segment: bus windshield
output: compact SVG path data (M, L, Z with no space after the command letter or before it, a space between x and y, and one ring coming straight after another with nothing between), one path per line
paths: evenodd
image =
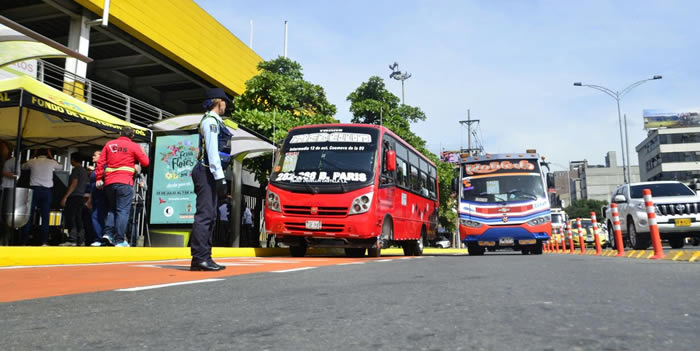
M541 176L538 174L534 173L530 175L497 175L486 177L467 177L463 179L463 200L474 202L499 202L526 201L535 200L546 197Z
M563 215L560 213L552 213L551 218L553 223L559 224L560 223L564 223Z
M337 127L333 128L306 128L290 132L281 151L280 156L271 178L272 182L289 184L304 183L319 185L328 184L355 184L372 182L376 165L376 156L378 131L370 128L352 127Z

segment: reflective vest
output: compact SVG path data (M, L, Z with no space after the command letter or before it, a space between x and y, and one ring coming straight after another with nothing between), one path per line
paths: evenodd
M233 135L228 129L225 124L209 114L205 114L200 122L200 126L204 119L209 118L214 118L218 126L218 149L222 170L225 170L229 165L232 159L231 154L231 139ZM209 167L209 162L203 132L200 127L199 148L201 149L199 161L204 165Z

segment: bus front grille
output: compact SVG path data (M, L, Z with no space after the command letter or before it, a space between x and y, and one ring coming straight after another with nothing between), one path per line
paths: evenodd
M306 222L285 222L285 229L289 231L317 232L328 232L335 233L342 232L344 228L344 224L331 224L323 223L320 229L306 229Z
M283 206L284 215L299 215L318 216L322 217L331 216L344 216L348 213L348 208L344 207L326 207L298 206L294 206L287 205Z

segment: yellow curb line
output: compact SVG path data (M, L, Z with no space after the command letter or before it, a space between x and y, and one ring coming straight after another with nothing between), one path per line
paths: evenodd
M694 262L699 256L700 258L700 252L696 252L689 260L689 262Z
M679 252L675 255L674 256L672 259L672 261L676 261L681 255L683 255L684 252L682 251L680 252Z

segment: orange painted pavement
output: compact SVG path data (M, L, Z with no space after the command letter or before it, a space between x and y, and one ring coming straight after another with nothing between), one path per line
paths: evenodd
M88 293L154 285L234 276L248 274L308 267L316 267L374 260L374 258L316 257L295 258L285 257L239 257L215 259L218 264L228 265L225 270L216 272L189 272L190 260L133 262L129 263L81 265L23 267L10 267L0 269L0 302L9 302L75 294ZM382 257L387 259L392 257Z

